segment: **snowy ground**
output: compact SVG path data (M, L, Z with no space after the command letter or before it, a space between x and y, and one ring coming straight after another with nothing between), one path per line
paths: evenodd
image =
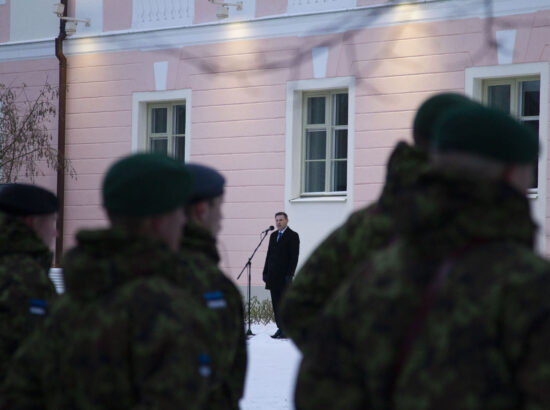
M277 329L275 324L271 323L267 325L252 325L251 330L255 335L248 339L248 362L247 375L244 398L240 402L241 410L294 410L293 400L295 380L301 358L301 354L290 339L274 339L270 337Z

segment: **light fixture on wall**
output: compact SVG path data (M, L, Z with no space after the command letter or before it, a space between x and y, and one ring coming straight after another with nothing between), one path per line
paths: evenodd
M235 3L218 2L214 0L208 0L209 2L218 6L216 13L216 17L219 19L224 19L228 17L229 15L229 7L235 7L238 11L242 10L243 4L242 0Z
M65 29L66 35L69 36L75 34L78 22L84 23L86 27L90 27L91 20L90 18L86 19L79 19L70 17L66 17L63 15L65 10L65 5L61 3L57 3L53 5L54 10L53 11L57 16L59 18L68 22L68 23Z

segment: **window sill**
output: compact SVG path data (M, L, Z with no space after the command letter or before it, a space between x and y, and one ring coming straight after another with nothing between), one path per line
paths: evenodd
M325 203L330 202L346 202L347 200L347 195L339 195L337 196L322 196L300 197L292 199L289 200L290 203L300 203L321 202Z

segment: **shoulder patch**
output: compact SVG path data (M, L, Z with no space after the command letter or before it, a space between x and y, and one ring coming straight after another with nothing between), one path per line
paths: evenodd
M46 301L45 300L37 299L30 299L30 304L29 311L31 314L38 315L42 315L42 316L47 314L48 305Z
M199 373L202 377L206 377L210 376L211 372L210 361L211 363L210 356L204 353L199 355L198 360L198 367Z
M228 305L224 297L223 292L219 291L210 291L212 292L208 292L204 293L204 298L208 307L211 309L217 309L224 308Z

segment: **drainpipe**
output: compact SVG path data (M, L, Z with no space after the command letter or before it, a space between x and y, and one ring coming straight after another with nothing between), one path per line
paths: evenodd
M58 117L58 164L64 164L65 156L65 118L66 108L67 72L67 63L65 55L63 53L63 42L66 37L65 27L66 21L60 18L60 25L59 34L55 41L55 52L56 56L59 61L59 84ZM54 267L59 267L61 258L63 251L64 227L64 209L65 203L64 199L65 187L65 168L57 166L57 195L59 203L59 207L57 223L57 230L58 234L56 240L55 250ZM64 16L67 17L67 6L68 0L59 0L64 6Z

